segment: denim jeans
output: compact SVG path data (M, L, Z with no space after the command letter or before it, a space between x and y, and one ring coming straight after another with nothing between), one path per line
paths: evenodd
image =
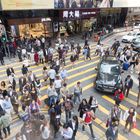
M68 120L71 119L71 111L69 110L65 110L66 118L66 122L70 121Z
M57 102L58 97L56 96L50 96L49 99L49 106L50 106L55 103Z
M81 101L81 94L79 93L80 94L75 93L77 94L74 93L74 101L75 105L78 99L80 104Z
M94 139L95 138L94 131L93 133L92 123L88 124L88 125L90 129L91 135ZM83 128L82 126L83 132L85 130L85 126L83 124Z

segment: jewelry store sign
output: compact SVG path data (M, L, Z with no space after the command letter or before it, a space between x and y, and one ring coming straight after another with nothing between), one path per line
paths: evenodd
M96 16L99 12L99 10L94 10L96 9L91 10L93 9L85 10L87 9L84 9L80 10L67 10L61 11L61 16L59 16L63 18L63 20L71 20L82 19L80 18L84 19Z

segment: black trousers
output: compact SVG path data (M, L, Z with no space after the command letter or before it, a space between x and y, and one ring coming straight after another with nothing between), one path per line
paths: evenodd
M7 131L10 136L10 124L8 127L4 128L3 129L4 134L7 135Z
M0 61L1 61L1 65L4 65L4 60L2 58Z

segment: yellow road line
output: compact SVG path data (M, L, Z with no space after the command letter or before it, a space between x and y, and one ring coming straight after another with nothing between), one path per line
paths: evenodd
M134 105L134 106L138 106L137 105L136 101L134 101L128 98L125 98L124 100Z
M19 70L15 71L16 74L19 73L20 73L20 74L16 75L16 78L20 77L22 75L21 72L21 70ZM30 69L37 68L45 65L41 64L38 64L40 65L35 66L37 65L33 66L31 66ZM33 70L32 69L33 73L41 71L42 73L42 68L38 68L40 69ZM76 65L82 62L84 62L84 60L79 60L81 61L78 61L74 64ZM1 73L0 78L8 75L5 74L2 74ZM71 64L68 65L64 67L67 68L73 65ZM93 59L98 58L98 56L94 56L96 57L93 57ZM83 54L80 58L80 59L84 58ZM69 58L67 61L66 59L66 63L71 61L69 60ZM1 70L0 73L1 71L6 72L6 70ZM91 55L93 55L92 52ZM21 65L20 68L22 68ZM94 52L94 51L93 50L93 52Z
M105 129L107 129L106 126L106 124L101 121L101 120L97 118L96 117L95 122ZM118 140L127 140L127 138L126 138L119 133L118 136Z
M103 106L99 105L99 110L107 115L109 115L109 111L105 108ZM132 129L132 131L135 135L140 136L140 130L136 129ZM120 122L121 125L125 126L125 122L123 121Z
M15 69L20 68L23 64L23 62L17 62L3 66L1 66L1 68L5 68L6 70L7 67L12 65L13 68ZM68 58L72 53L73 52L68 52L66 59L70 59ZM95 46L93 47L92 48L91 52L95 52L95 50L92 50L95 49ZM35 68L38 66L35 65L30 67ZM0 70L0 74L2 72L5 72L5 70ZM80 57L83 56L81 52ZM55 55L57 54L54 54L54 59L56 56ZM16 67L14 66L13 65L16 65ZM44 64L39 64L42 65ZM21 65L20 66L20 64L21 64Z
M138 95L138 93L136 93L131 90L130 90L129 94L131 94L133 96L137 97Z
M67 71L68 73L74 71L85 67L90 66L99 62L99 60L92 62L85 65L83 65L79 67L74 68ZM93 69L91 68L85 71L81 72L78 73L71 76L68 76L68 79L74 78L75 77L86 73L91 71L95 69L97 67L93 67ZM42 74L37 74L39 75L35 75L38 77L42 76ZM45 81L43 79L42 78L41 82ZM19 91L19 88L17 88L16 91Z
M102 96L103 98L113 104L115 103L115 101L109 97L107 96ZM120 105L120 108L125 111L130 109L128 109L128 108L122 105ZM137 113L137 118L140 119L140 115L138 114Z

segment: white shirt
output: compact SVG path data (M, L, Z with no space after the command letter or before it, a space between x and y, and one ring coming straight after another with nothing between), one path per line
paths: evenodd
M75 129L75 125L76 125L72 120L72 127L74 131Z
M41 46L41 44L40 40L37 40L36 42L37 46Z
M56 73L54 69L50 69L49 73L48 71L48 77L49 75L50 79L55 79Z
M71 139L73 134L73 131L69 126L67 130L65 129L63 129L62 133L61 131L61 135L65 138L63 139Z
M120 56L120 60L124 62L125 55L124 54Z
M33 72L30 76L32 82L33 80L34 82L34 76Z
M40 126L41 135L43 139L48 139L50 134L50 131L47 126L45 126L43 131L42 132L43 125Z
M0 99L0 104L3 109L4 109L3 106L3 104L4 100L2 99Z
M45 43L45 38L43 38L41 39L42 43Z
M54 83L54 87L57 88L61 88L62 84L61 85L62 82L60 78L59 80L55 80Z
M131 56L131 50L127 50L126 52L127 56Z
M60 44L60 48L63 49L64 45L65 44Z
M102 46L98 45L97 44L96 49L100 49L99 50L102 48L100 47Z
M25 55L26 53L26 49L22 49L22 55Z
M43 50L40 50L38 53L40 58L43 58L44 57Z
M56 63L57 66L61 65L60 64L59 60L57 60Z
M49 53L53 54L54 53L54 49L53 48L49 48L48 52L49 50Z

